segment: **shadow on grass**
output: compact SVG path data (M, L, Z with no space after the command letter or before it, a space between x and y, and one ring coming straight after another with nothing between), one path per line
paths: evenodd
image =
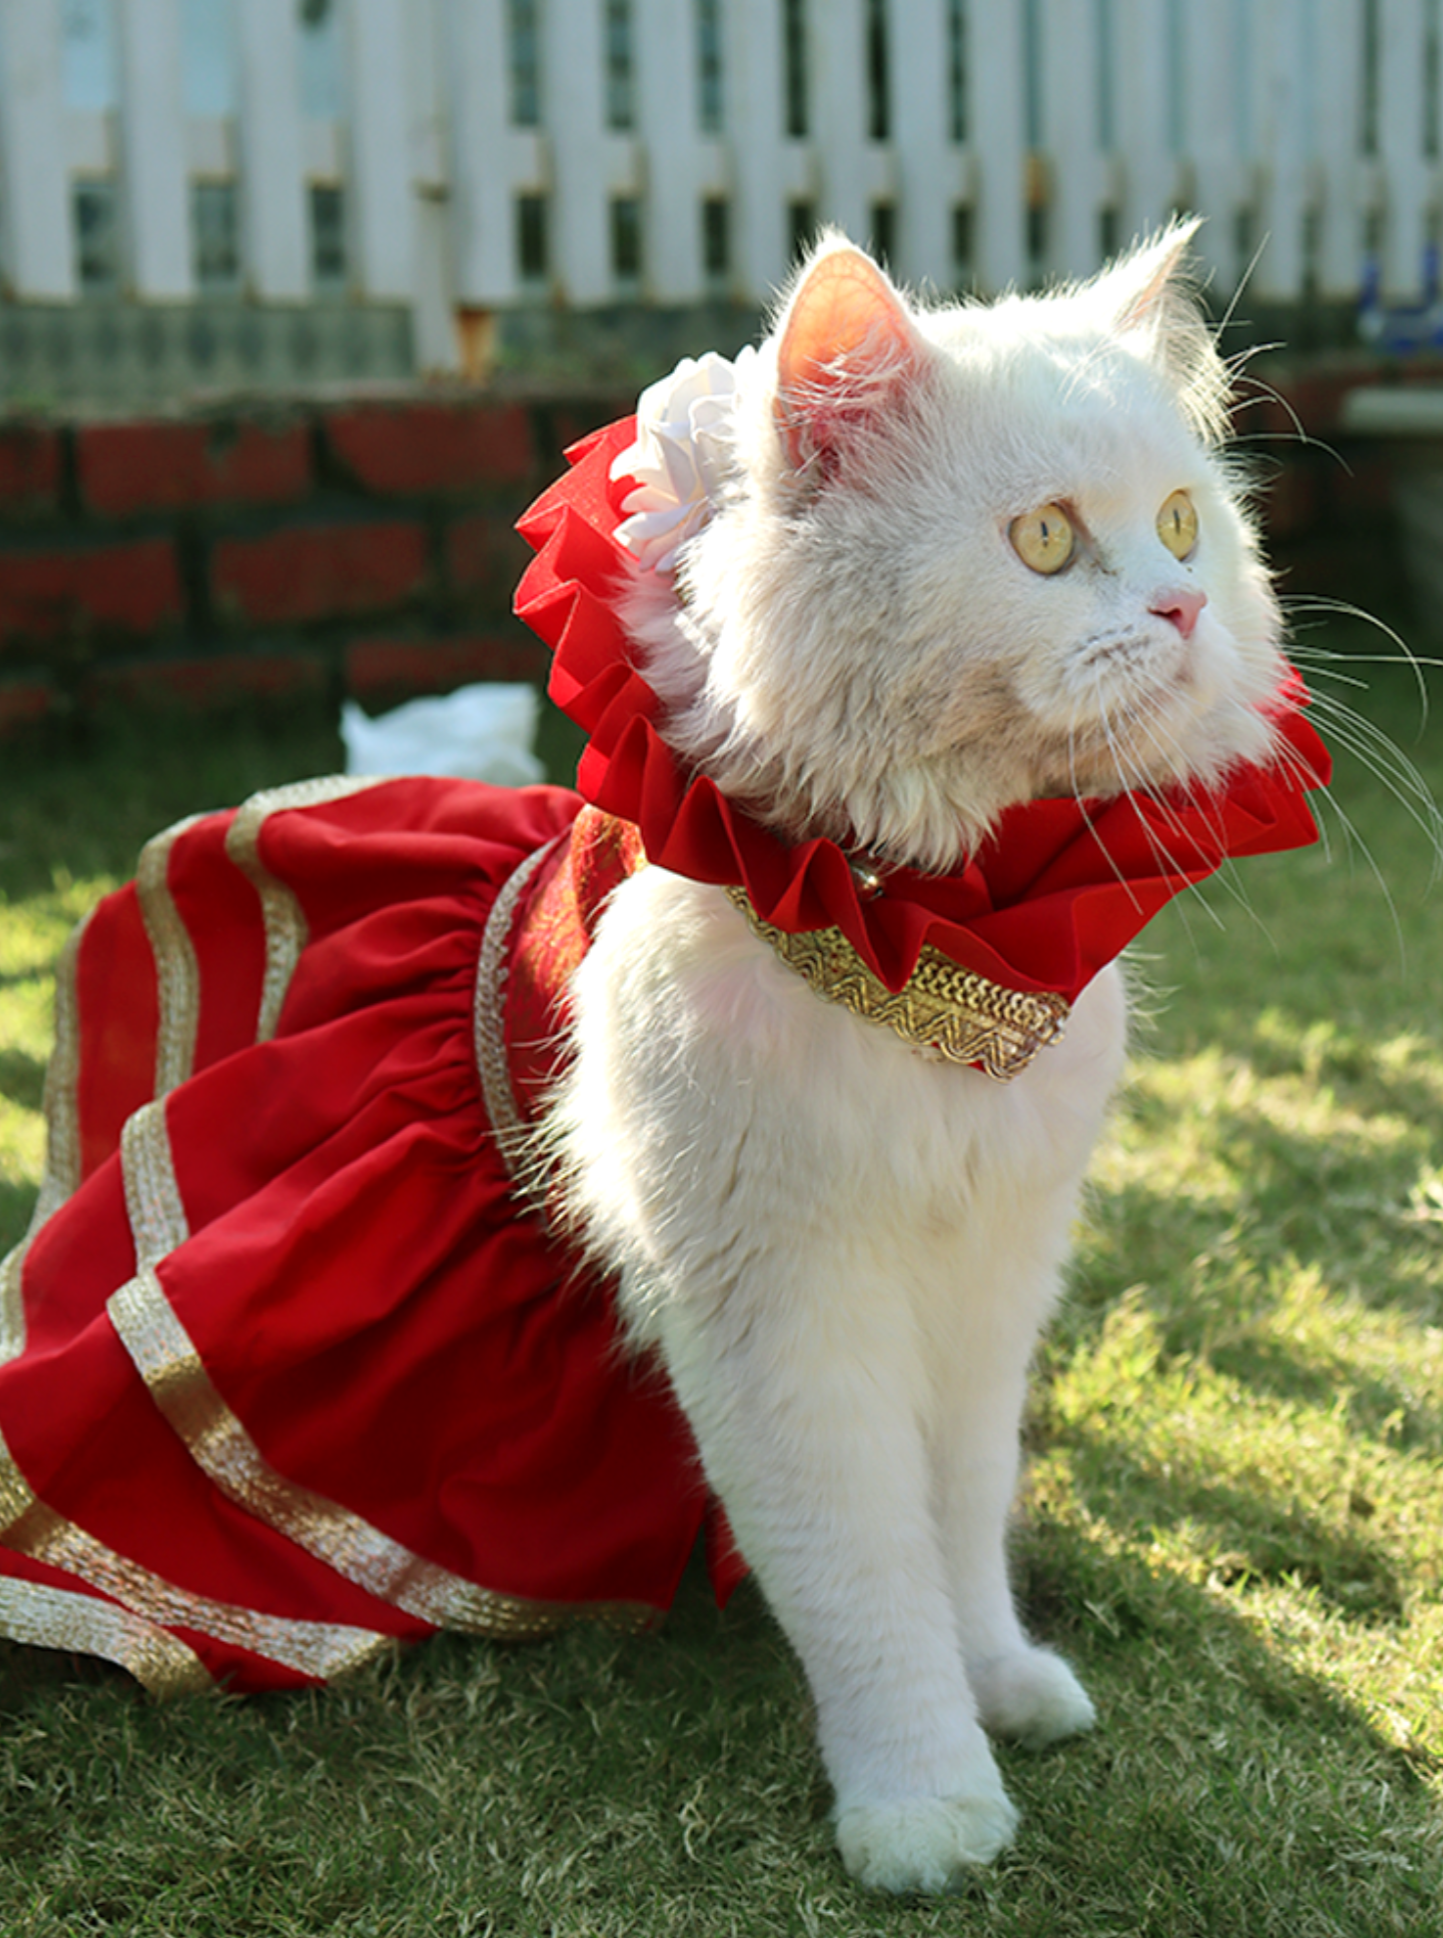
M40 1060L13 1048L0 1049L0 1095L25 1109L38 1111L42 1107L45 1077L45 1064Z
M1335 1362L1314 1360L1297 1344L1286 1348L1274 1340L1257 1339L1240 1345L1224 1344L1212 1347L1207 1358L1219 1372L1257 1393L1289 1403L1300 1403L1322 1410L1337 1407L1345 1395L1349 1435L1360 1440L1375 1440L1400 1453L1418 1452L1443 1460L1443 1414L1418 1404L1417 1395L1401 1386Z
M1186 1461L1173 1447L1164 1467L1136 1456L1120 1439L1069 1425L1064 1436L1073 1459L1078 1493L1089 1511L1104 1519L1122 1492L1126 1499L1127 1527L1144 1535L1151 1527L1170 1528L1185 1520L1202 1531L1204 1548L1211 1536L1213 1579L1222 1588L1292 1583L1314 1591L1318 1600L1350 1618L1392 1624L1404 1617L1406 1594L1384 1545L1367 1537L1365 1513L1358 1516L1358 1525L1339 1528L1295 1502L1279 1501L1263 1484L1252 1490L1214 1479L1204 1463Z
M1428 1932L1443 1878L1435 1792L1443 1764L1420 1747L1399 1748L1329 1688L1291 1666L1215 1594L1125 1554L1106 1553L1071 1525L1043 1519L1027 1527L1018 1554L1019 1596L1038 1632L1069 1654L1099 1703L1098 1733L1046 1756L1034 1770L1017 1754L1005 1758L1009 1785L1035 1812L1066 1791L1085 1818L1066 1846L1081 1868L1100 1877L1107 1862L1132 1873L1131 1886L1149 1914L1134 1925L1100 1889L1090 1914L1091 1883L1068 1870L1067 1895L1081 1915L1058 1929L1181 1934ZM1212 1492L1189 1481L1159 1505L1189 1513ZM1030 1868L1026 1827L1002 1872Z
M1016 1847L964 1886L960 1907L869 1899L849 1885L835 1856L805 1682L752 1585L719 1615L694 1568L660 1634L631 1641L583 1628L546 1643L505 1648L445 1636L325 1692L151 1705L107 1672L58 1663L23 1672L14 1651L0 1656L6 1782L0 1794L0 1870L16 1903L49 1902L58 1918L107 1917L131 1929L456 1930L459 1905L487 1915L476 1931L651 1934L956 1931L969 1906L990 1928L1040 1938L1148 1932L1171 1938L1429 1931L1439 1882L1428 1795L1429 1759L1401 1752L1326 1689L1290 1668L1219 1598L1103 1546L1073 1525L1041 1516L1023 1532L1017 1561L1021 1597L1038 1632L1072 1656L1100 1702L1097 1734L1037 1756L1004 1749L1005 1777L1025 1816Z
M28 1228L37 1193L33 1186L0 1180L0 1258L21 1240Z

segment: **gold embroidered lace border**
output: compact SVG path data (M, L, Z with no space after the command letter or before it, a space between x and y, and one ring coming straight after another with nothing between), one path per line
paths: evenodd
M913 974L901 991L893 992L880 980L838 928L832 927L792 934L761 919L740 886L726 889L755 932L819 996L876 1025L887 1027L922 1055L955 1064L978 1065L994 1080L1009 1081L1028 1067L1042 1049L1060 1038L1071 1008L1056 992L1024 993L1005 988L959 966L933 947L923 947Z

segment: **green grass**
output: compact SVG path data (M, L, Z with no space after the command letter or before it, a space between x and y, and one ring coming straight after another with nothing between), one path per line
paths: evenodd
M0 1921L6 1934L669 1934L993 1933L1043 1938L1354 1938L1443 1932L1443 904L1422 838L1395 801L1356 763L1341 761L1335 793L1377 860L1387 894L1348 845L1239 865L1236 887L1170 910L1143 938L1150 1022L1096 1171L1068 1303L1043 1351L1028 1430L1031 1463L1017 1545L1018 1583L1036 1629L1075 1659L1102 1712L1095 1736L1040 1756L1001 1752L1025 1824L1015 1849L952 1901L876 1901L854 1891L833 1855L804 1682L750 1587L720 1616L696 1573L658 1636L629 1643L589 1631L514 1650L446 1637L329 1692L153 1705L117 1673L63 1656L13 1649L0 1655ZM47 976L68 924L168 819L337 762L330 724L315 717L146 736L115 726L82 755L7 756L0 785L0 1244L22 1230L41 1161L39 1095L48 1035ZM1395 741L1414 741L1418 708L1407 677L1384 667L1363 705ZM1443 798L1443 759L1432 735L1409 749ZM1331 646L1372 650L1339 627Z

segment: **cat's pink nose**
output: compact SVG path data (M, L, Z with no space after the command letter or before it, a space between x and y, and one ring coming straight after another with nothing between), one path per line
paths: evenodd
M1197 588L1169 588L1157 596L1148 610L1172 622L1185 640L1192 636L1199 614L1207 602L1207 594Z

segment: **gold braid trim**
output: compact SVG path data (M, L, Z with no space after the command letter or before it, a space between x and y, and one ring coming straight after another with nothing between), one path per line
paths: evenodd
M171 894L168 881L170 854L178 839L203 818L197 814L180 821L150 840L142 850L136 877L137 898L154 959L159 1016L154 1087L154 1096L162 1098L190 1076L194 1059L200 1003L199 969L194 947Z
M511 1177L518 1177L518 1157L526 1136L526 1127L511 1084L505 1035L505 1001L508 972L508 949L518 904L535 871L554 850L565 834L543 844L520 863L500 889L486 922L479 954L473 1004L474 1053L488 1119L499 1152Z
M152 1267L145 1266L110 1297L107 1308L111 1323L160 1410L205 1476L231 1500L366 1592L434 1626L510 1641L546 1637L581 1618L630 1634L651 1625L655 1613L645 1605L625 1603L554 1604L489 1591L413 1553L346 1508L274 1470L219 1393Z
M109 1660L128 1670L152 1696L167 1697L191 1693L211 1687L211 1677L198 1656L180 1639L119 1605L84 1594L14 1578L0 1578L0 1635L20 1643L88 1654Z
M188 1592L113 1550L36 1497L4 1439L0 1438L0 1541L12 1551L32 1557L99 1590L151 1629L189 1629L266 1657L320 1680L329 1680L397 1646L393 1637L357 1627L276 1616ZM57 1640L55 1646L87 1646L79 1641ZM194 1686L194 1677L176 1683L178 1688Z
M25 1258L39 1230L80 1185L81 1153L78 1095L80 1044L77 985L79 951L91 917L88 913L71 933L63 949L56 969L54 1045L46 1072L43 1106L47 1129L47 1150L45 1167L29 1226L23 1240L0 1260L0 1365L18 1357L24 1349L25 1337L22 1280Z
M260 856L261 831L270 814L326 804L385 783L388 778L336 775L279 786L251 796L237 811L224 842L229 858L253 884L260 899L266 949L265 968L255 1041L266 1042L274 1037L292 977L309 938L308 924L297 894L268 870Z
M870 1023L885 1026L922 1055L956 1064L977 1065L997 1081L1009 1081L1028 1067L1042 1048L1059 1040L1071 1008L1065 999L1054 992L1026 993L1009 990L957 965L936 948L924 946L913 974L900 992L888 990L839 929L832 927L792 934L767 923L753 909L743 889L729 886L726 892L760 938L823 999L838 1004Z

